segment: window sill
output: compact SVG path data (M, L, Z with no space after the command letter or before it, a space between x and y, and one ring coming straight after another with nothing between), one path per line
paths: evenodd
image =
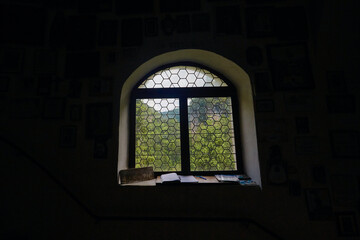
M150 187L161 186L159 187L169 186L173 187L174 186L206 186L210 185L214 186L227 186L229 185L234 186L238 186L248 188L248 187L252 188L256 188L260 189L260 185L254 185L244 186L238 183L234 182L220 182L214 177L216 176L204 176L205 179L199 177L195 177L198 181L198 183L176 183L172 184L166 183L168 184L163 184L161 183L160 176L157 177L157 178L145 181L136 182L127 184L120 184L120 186L133 186L146 187Z

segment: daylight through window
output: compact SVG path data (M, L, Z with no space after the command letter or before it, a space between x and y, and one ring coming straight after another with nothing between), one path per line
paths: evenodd
M229 82L203 67L185 65L166 67L149 74L145 79L139 82L132 95L132 112L131 116L132 130L130 150L131 156L130 166L135 167L145 167L152 166L155 172L161 172L200 173L242 172L238 151L240 142L237 136L238 122L236 90Z

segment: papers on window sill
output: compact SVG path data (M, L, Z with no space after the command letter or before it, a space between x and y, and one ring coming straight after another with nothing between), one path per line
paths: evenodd
M179 183L198 183L198 181L194 176L190 175L186 176L182 175L178 175L175 173L169 173L167 174L162 174L160 178L162 184Z

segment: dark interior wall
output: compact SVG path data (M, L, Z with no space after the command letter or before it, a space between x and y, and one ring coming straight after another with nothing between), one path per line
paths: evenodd
M359 46L359 3L355 1L293 1L287 0L259 1L214 0L182 1L132 1L126 4L122 1L25 1L17 0L1 3L0 8L0 103L1 215L5 221L0 227L0 237L7 239L94 239L115 238L136 239L146 237L153 239L200 238L208 239L237 237L251 239L274 239L279 236L285 239L341 239L341 235L355 235L359 226L359 159L360 155L359 120ZM255 89L256 123L263 188L259 191L232 186L223 187L137 188L124 188L117 185L118 108L122 84L137 67L151 58L165 52L187 48L204 49L221 55L235 62L248 73ZM248 221L224 221L229 218ZM218 221L207 221L216 217ZM285 178L280 174L284 170Z

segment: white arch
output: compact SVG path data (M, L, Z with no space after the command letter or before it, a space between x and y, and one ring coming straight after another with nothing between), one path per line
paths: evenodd
M232 61L212 52L203 50L193 49L186 49L169 52L159 55L147 61L137 68L128 78L123 85L120 98L119 138L118 165L118 173L119 170L128 168L129 154L129 107L131 91L137 82L144 77L144 75L163 65L180 62L194 62L208 67L220 73L236 86L239 100L239 106L242 156L245 172L249 176L261 186L261 179L259 162L255 120L252 91L250 79L246 72L240 67Z

